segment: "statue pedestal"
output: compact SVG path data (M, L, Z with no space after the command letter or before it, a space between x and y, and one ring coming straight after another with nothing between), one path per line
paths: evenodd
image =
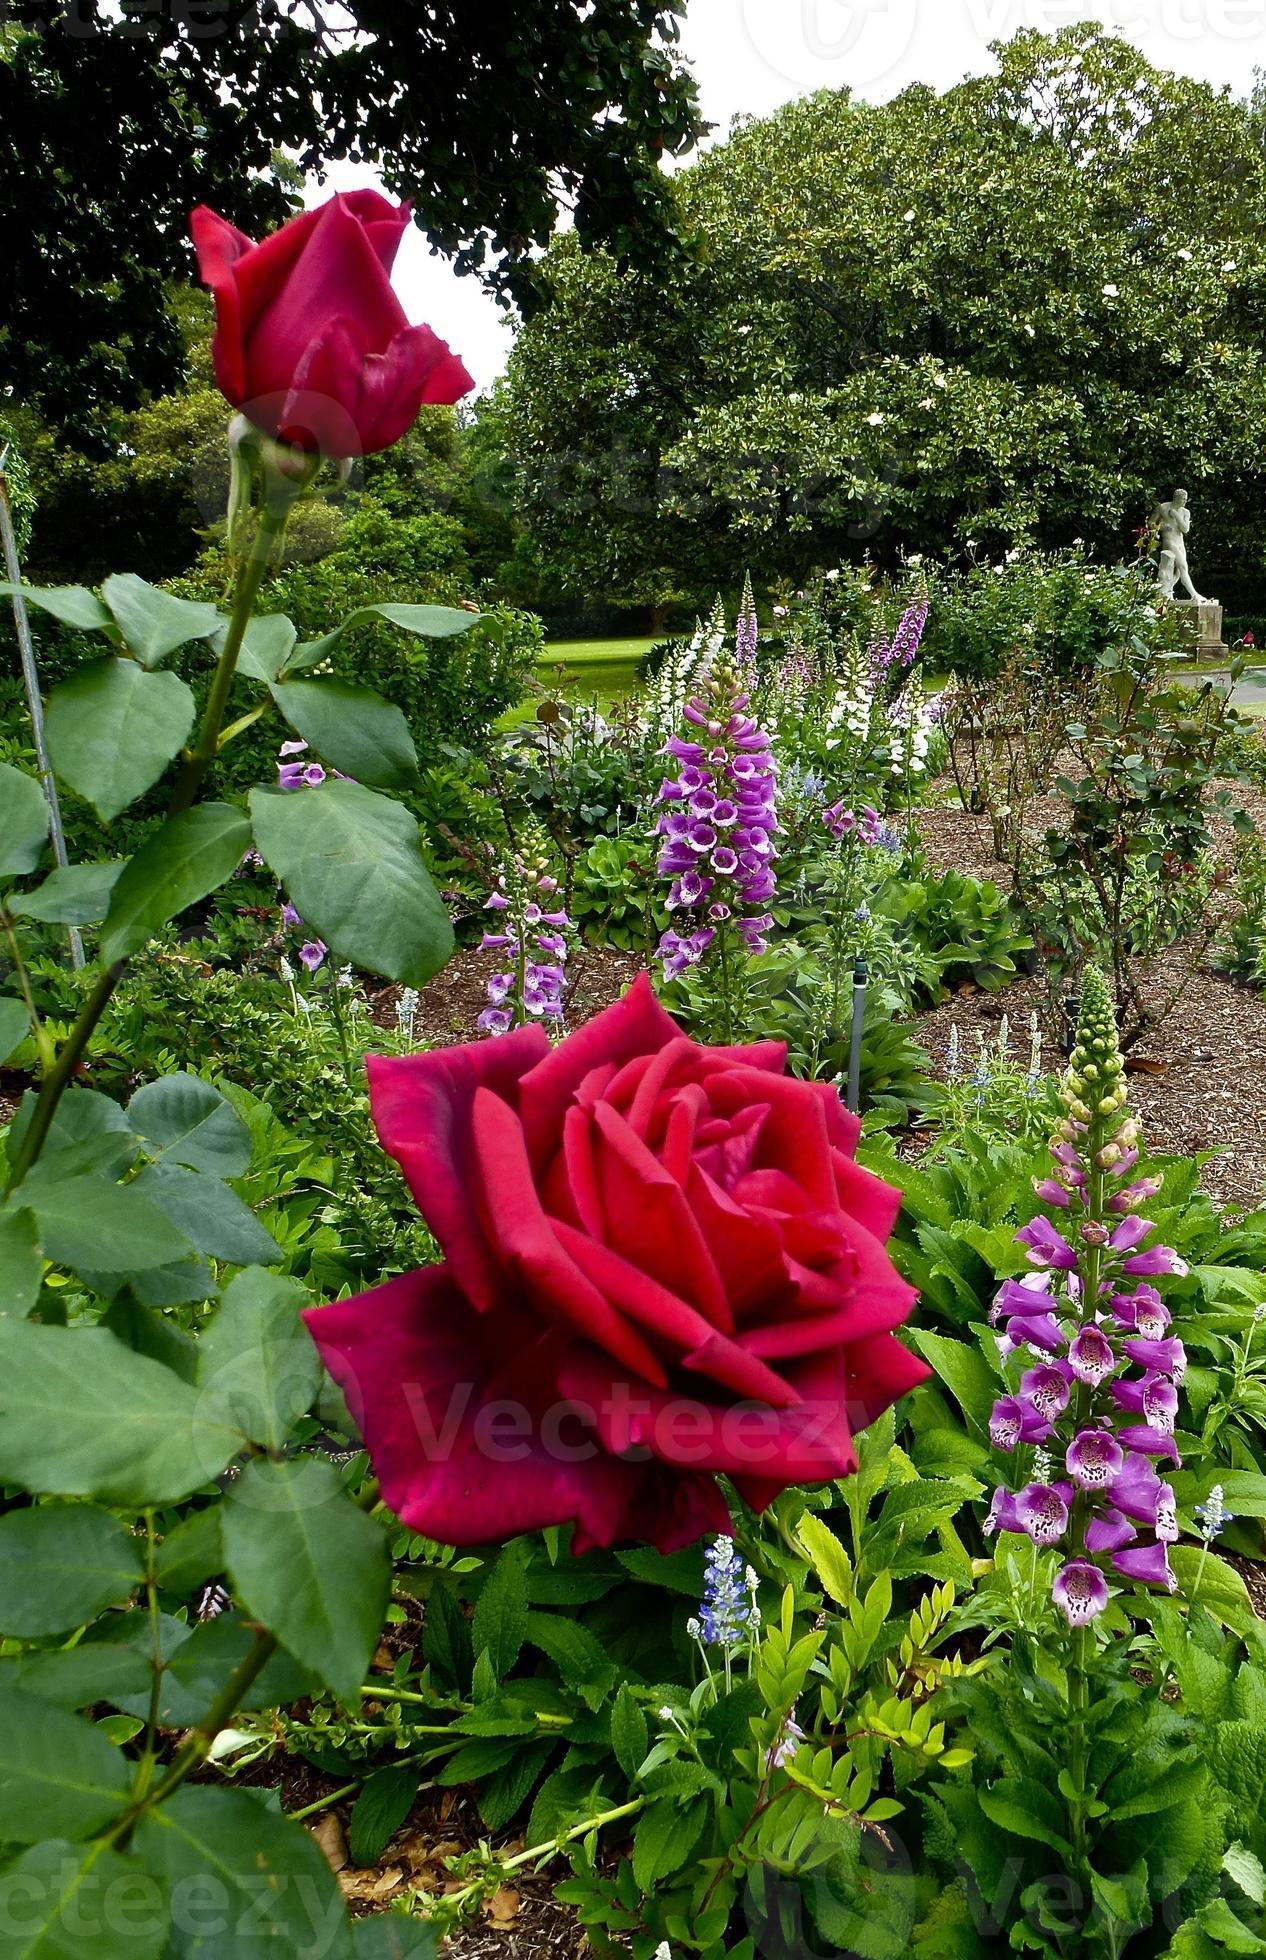
M1217 660L1225 662L1229 657L1229 650L1223 639L1224 610L1221 604L1213 600L1196 601L1171 598L1166 603L1178 619L1181 640L1190 657L1200 660Z

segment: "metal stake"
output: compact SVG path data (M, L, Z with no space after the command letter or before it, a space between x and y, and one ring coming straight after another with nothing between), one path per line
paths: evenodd
M855 962L851 1038L847 1102L851 1113L860 1114L861 1090L860 1085L863 1035L868 983L868 969L864 958L859 956Z
M10 444L6 443L0 453L0 534L7 577L13 589L12 604L25 688L39 770L50 815L50 825L54 856L60 869L69 864L58 793L45 741L42 701L29 620L21 588L22 578L10 503L6 467ZM78 927L67 926L72 966L77 971L85 967L84 947Z

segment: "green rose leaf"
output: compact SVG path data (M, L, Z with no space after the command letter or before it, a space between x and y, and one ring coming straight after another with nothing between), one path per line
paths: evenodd
M17 1689L0 1688L0 1839L16 1844L30 1844L54 1836L78 1839L97 1831L125 1807L131 1784L131 1767L99 1730L85 1720Z
M451 925L422 857L418 825L403 807L357 784L334 781L296 792L256 788L249 800L257 845L310 929L329 945L336 956L411 986L422 986L449 959L454 943Z
M285 664L285 671L290 672L318 665L329 656L345 633L355 626L379 617L401 630L423 637L434 638L450 637L469 630L480 615L452 608L391 602L357 608L328 634L319 639L299 644Z
M249 1167L252 1151L250 1131L219 1090L195 1075L184 1073L164 1076L139 1088L127 1108L127 1121L149 1154L221 1178L241 1177Z
M164 1623L165 1668L158 1714L162 1727L179 1729L195 1725L255 1649L257 1634L237 1613L226 1613L190 1628L177 1621ZM283 1706L319 1691L318 1683L285 1652L277 1650L267 1662L238 1705L246 1710ZM147 1717L151 1691L148 1683L142 1692L119 1699L118 1706L138 1717ZM134 1645L143 1652L152 1652L150 1627L138 1618Z
M168 1948L169 1910L164 1887L136 1859L96 1845L75 1845L62 1838L35 1845L5 1871L5 1960L157 1960Z
M214 1478L246 1442L209 1400L160 1363L131 1351L108 1330L40 1326L24 1320L0 1320L0 1481L21 1484L37 1494L94 1497L120 1507L175 1503Z
M419 760L403 712L372 689L334 679L289 681L272 686L273 698L288 724L328 765L366 784L390 789L417 781Z
M0 1212L0 1316L23 1316L30 1312L38 1297L42 1278L43 1261L34 1214L27 1207L15 1206Z
M200 1253L231 1264L250 1266L278 1261L282 1255L277 1243L243 1200L214 1177L166 1162L148 1166L130 1187L158 1207L172 1226Z
M135 659L146 669L156 668L172 652L188 642L210 638L223 623L215 605L178 599L132 573L107 577L101 589L103 599Z
M47 588L33 588L0 582L0 596L11 598L20 591L27 607L41 610L65 625L78 630L114 632L114 624L111 613L96 595L86 587L74 586Z
M65 1633L90 1622L107 1607L124 1604L145 1576L140 1541L114 1517L89 1505L42 1505L13 1511L0 1518L0 1633L10 1637L35 1638Z
M58 867L37 888L9 899L8 908L16 916L30 917L45 923L80 926L97 924L105 917L113 889L124 867L123 859L104 863Z
M87 1638L77 1646L50 1651L30 1650L15 1658L0 1660L0 1687L11 1686L67 1709L83 1708L106 1702L117 1707L122 1698L148 1694L152 1677L148 1659L136 1649Z
M200 1384L211 1391L219 1405L232 1409L236 1423L252 1441L270 1450L281 1449L295 1421L310 1409L319 1392L324 1375L318 1351L299 1315L308 1297L298 1282L260 1271L242 1272L227 1288L215 1318L198 1343Z
M239 671L246 676L270 683L278 677L297 641L297 630L290 618L277 614L253 618L249 623L238 660ZM221 650L228 630L228 622L224 622L215 637L213 644L217 653Z
M201 803L165 821L125 866L114 890L102 933L101 958L108 964L126 957L155 936L164 924L215 890L234 873L251 841L250 825L242 813L225 804Z
M0 1062L6 1062L32 1030L29 1012L24 1002L16 998L6 995L0 997Z
M122 1185L100 1175L64 1175L62 1166L41 1159L18 1188L21 1201L35 1214L45 1256L70 1269L124 1274L172 1264L188 1256L191 1245L160 1207L133 1185ZM109 1147L93 1141L90 1148Z
M316 1673L345 1704L355 1706L378 1639L389 1598L390 1570L385 1533L343 1491L335 1468L327 1462L311 1456L285 1461L251 1460L232 1485L226 1502L223 1523L226 1560L233 1591L248 1612L268 1626L299 1661Z
M24 875L35 869L47 841L49 828L49 810L40 781L8 764L0 764L0 875Z
M353 1960L354 1951L340 1893L324 1854L303 1827L273 1812L246 1791L186 1784L161 1806L146 1813L138 1825L134 1848L143 1865L170 1886L198 1887L198 1896L216 1903L196 1916L196 1927L181 1933L175 1953L187 1960L257 1960L315 1960Z
M171 672L150 673L130 659L108 658L85 667L53 691L48 704L47 737L55 772L109 822L155 783L186 741L194 722L195 697L184 681Z
M215 1504L191 1514L165 1536L158 1550L155 1563L157 1580L163 1589L180 1596L188 1596L200 1585L218 1576L224 1568L220 1505Z

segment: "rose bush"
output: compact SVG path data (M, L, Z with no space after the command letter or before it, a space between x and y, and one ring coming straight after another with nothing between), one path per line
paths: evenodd
M203 279L215 296L217 325L213 348L217 383L228 401L269 436L336 459L371 454L389 447L409 430L423 405L455 403L475 385L463 364L427 325L411 326L390 283L390 273L411 213L409 204L394 206L375 191L367 190L335 195L319 208L305 212L258 244L204 205L189 220Z
M730 1523L716 1473L727 1473L746 1502L761 1510L788 1484L824 1481L855 1468L853 1436L929 1372L894 1336L915 1300L884 1251L901 1197L853 1161L859 1126L830 1086L787 1079L783 1045L705 1049L681 1034L642 976L626 997L556 1048L532 1025L498 1040L403 1058L370 1057L370 1094L381 1139L400 1165L447 1261L305 1316L327 1366L345 1391L392 1509L410 1526L445 1543L472 1544L574 1521L576 1550L632 1537L669 1551Z

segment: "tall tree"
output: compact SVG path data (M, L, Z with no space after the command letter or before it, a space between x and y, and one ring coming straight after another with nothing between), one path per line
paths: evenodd
M0 371L12 391L79 438L109 445L112 413L173 382L178 371L181 338L165 304L165 282L189 269L184 217L195 202L210 202L249 232L286 215L295 167L316 173L338 159L375 162L392 191L413 198L418 221L436 245L503 294L530 306L537 249L548 242L563 207L572 210L580 236L606 245L620 261L652 262L672 248L670 199L659 160L689 148L701 129L693 80L676 53L681 0L518 0L514 7L453 0L404 5L398 0L8 0L0 33L0 233L6 240L6 305L0 320Z
M554 305L520 332L498 413L520 475L532 543L582 592L646 598L683 580L704 593L748 563L771 578L870 554L893 562L900 551L997 550L1029 537L1054 546L1080 537L1114 556L1175 480L1198 498L1202 564L1260 562L1259 521L1266 485L1266 147L1261 107L1152 68L1134 48L1090 26L1048 36L1025 32L996 49L1000 71L945 93L918 86L881 106L826 91L740 129L675 178L679 228L698 242L697 262L669 283L622 271L608 255L564 238L545 260Z

